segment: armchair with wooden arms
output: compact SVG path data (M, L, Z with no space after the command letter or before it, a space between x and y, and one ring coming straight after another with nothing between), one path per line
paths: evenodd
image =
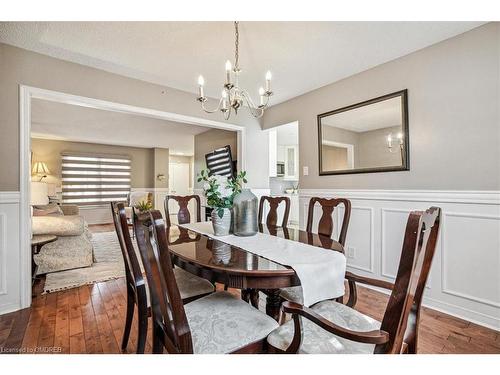
M392 290L390 298L381 323L345 305L332 301L323 301L309 308L293 302L284 302L282 308L284 312L292 314L292 320L279 327L267 337L271 352L280 353L306 353L343 354L358 353L362 354L379 353L395 354L404 353L416 354L417 350L419 321L422 298L436 246L441 210L435 206L424 212L417 211L409 213L397 276L394 284L384 281L367 278L347 273L346 278L354 282L371 285Z

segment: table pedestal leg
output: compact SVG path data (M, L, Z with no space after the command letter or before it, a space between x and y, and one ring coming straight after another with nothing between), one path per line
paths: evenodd
M241 292L241 299L248 303L251 303L253 307L258 308L259 298L259 291L256 289L242 289Z
M259 290L255 289L251 289L250 297L250 301L253 307L258 309L259 307Z
M267 290L266 309L266 314L270 316L276 320L277 321L279 321L281 301L280 293L280 289L269 289L271 290Z
M249 304L250 300L251 289L242 289L241 292L241 299Z

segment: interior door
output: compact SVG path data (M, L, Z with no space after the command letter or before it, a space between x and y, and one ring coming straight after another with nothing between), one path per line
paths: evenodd
M190 195L190 169L188 163L169 163L169 194L174 195ZM169 210L172 222L177 223L177 219L178 205L175 201L171 200L169 202ZM195 219L194 203L191 201L188 207L193 219Z

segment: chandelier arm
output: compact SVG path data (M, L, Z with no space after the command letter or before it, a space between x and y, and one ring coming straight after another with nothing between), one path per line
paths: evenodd
M241 92L242 97L246 100L247 104L247 106L254 117L258 118L262 117L264 111L263 108L256 107L250 95L244 90L239 91Z
M225 120L228 120L230 118L232 110L232 108L230 105L227 110L224 112L223 110L223 116Z
M244 93L245 97L246 100L250 102L255 109L263 110L267 108L270 100L270 96L269 95L265 95L265 101L263 105L258 105L260 106L255 105L252 98L248 93L246 90L244 90L237 88L241 91L240 92Z
M219 102L216 108L212 110L206 108L205 105L205 101L201 101L201 106L203 110L207 113L214 113L219 111L221 107L222 101L222 97L221 99L220 97Z

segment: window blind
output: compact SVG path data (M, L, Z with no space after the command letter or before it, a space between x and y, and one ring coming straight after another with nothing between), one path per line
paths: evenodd
M125 201L130 190L131 178L131 162L130 157L124 156L108 156L82 155L67 153L61 154L62 162L62 202L80 205L101 205L113 201Z

